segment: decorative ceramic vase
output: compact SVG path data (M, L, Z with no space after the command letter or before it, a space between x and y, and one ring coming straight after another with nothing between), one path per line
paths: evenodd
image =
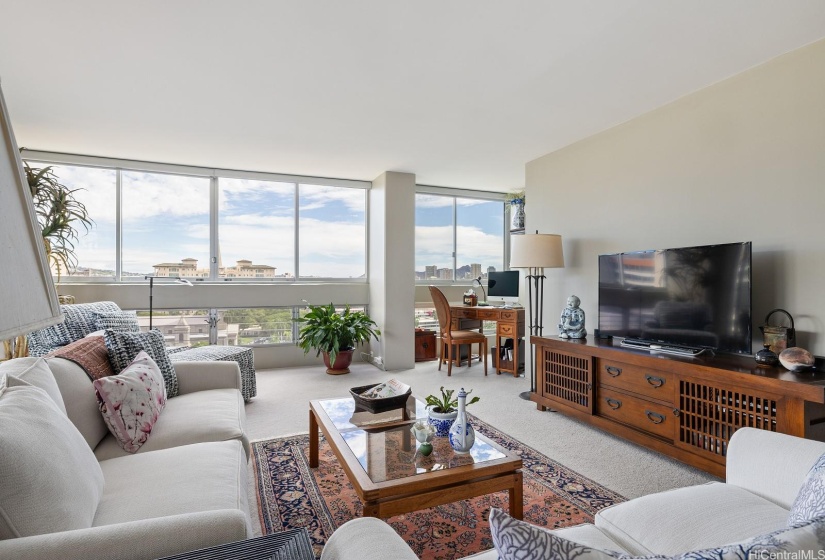
M525 222L524 203L511 203L512 217L512 229L523 229L525 226Z
M423 456L429 456L433 449L431 441L435 434L435 428L428 421L418 420L411 426L411 431L416 439L420 444L418 449Z
M794 372L799 372L804 371L814 366L815 363L813 355L808 351L799 347L794 347L783 350L779 355L779 361L785 368Z
M755 361L760 365L765 366L769 366L776 365L779 361L777 354L773 352L770 348L770 344L765 343L763 349L759 351L755 354Z
M456 418L458 413L457 411L453 411L446 413L437 412L430 408L428 414L428 423L434 427L436 437L447 437L451 426Z
M458 394L458 410L456 418L449 430L449 442L456 453L466 453L471 449L474 444L475 438L474 430L468 421L467 416L465 411L467 394L462 387Z

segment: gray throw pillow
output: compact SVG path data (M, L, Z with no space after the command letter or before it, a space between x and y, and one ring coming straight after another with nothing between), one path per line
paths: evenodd
M141 332L137 317L135 312L119 311L121 312L96 312L95 330L98 331L109 329L121 332Z
M104 338L111 364L115 374L119 374L130 365L140 351L145 351L152 358L159 368L164 379L168 399L178 395L178 380L173 366L167 355L163 337L160 331L155 329L151 331L138 333L126 332L120 332L107 329L104 333Z

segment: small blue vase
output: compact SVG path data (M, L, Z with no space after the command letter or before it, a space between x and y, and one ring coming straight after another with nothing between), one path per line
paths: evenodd
M449 443L456 453L467 453L474 446L475 436L474 430L468 421L467 416L465 411L467 394L462 387L458 394L458 413L456 418L449 430Z

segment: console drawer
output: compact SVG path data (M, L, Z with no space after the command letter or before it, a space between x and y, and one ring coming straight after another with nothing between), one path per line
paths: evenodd
M629 425L640 430L651 433L670 440L674 439L678 424L678 414L674 414L674 408L666 406L600 386L596 403L596 412L599 416Z
M635 394L669 403L675 402L676 388L674 377L671 373L599 358L597 362L597 379L599 384L628 391Z

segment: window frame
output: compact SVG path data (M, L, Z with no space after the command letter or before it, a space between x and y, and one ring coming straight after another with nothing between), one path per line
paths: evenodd
M183 176L209 179L209 221L210 235L209 278L197 278L198 282L217 284L227 283L250 284L351 283L369 283L369 252L370 204L368 192L364 192L364 277L348 278L324 277L300 277L299 231L300 227L299 192L301 184L357 189L367 191L371 190L372 182L347 179L341 179L192 166L41 151L23 149L21 153L21 158L37 165L58 165L106 169L114 170L116 183L115 236L115 276L61 278L61 284L112 283L129 284L143 284L147 282L142 276L124 278L122 267L123 218L122 213L122 172L136 172ZM293 278L239 278L218 276L218 258L220 244L219 219L219 182L220 178L291 183L295 186L295 211L294 266L295 274Z
M474 199L488 201L500 201L502 205L503 221L502 225L503 231L503 270L509 270L510 242L511 231L508 226L506 200L506 194L499 192L458 189L416 184L415 195L423 194L443 197L452 199L452 280L430 279L419 280L415 277L415 285L447 285L470 286L475 284L472 280L456 279L457 263L458 256L457 237L458 220L457 199Z

